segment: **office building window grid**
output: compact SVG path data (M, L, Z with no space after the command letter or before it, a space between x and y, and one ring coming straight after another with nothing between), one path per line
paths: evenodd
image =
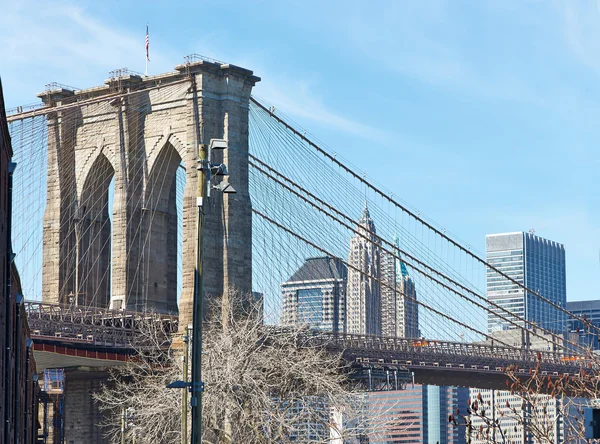
M600 349L600 344L598 335L595 330L587 327L582 320L572 318L568 318L567 323L567 330L572 341L577 341L585 347L589 347L596 350ZM584 318L594 326L600 329L600 300L591 300L587 301L577 301L567 302L567 310L575 315L579 318Z
M346 299L345 295L347 278L346 267L340 260L326 257L308 258L295 274L287 281L281 284L283 305L282 320L282 325L303 325L308 326L326 331L341 332L345 331L345 315Z
M301 289L297 290L298 317L298 321L300 324L313 325L321 325L328 317L324 310L325 305L323 299L323 288L318 288Z
M566 290L565 251L563 245L538 237L531 233L507 233L486 236L486 256L489 263L510 279L491 269L487 270L487 295L489 300L509 311L514 315L511 320L521 326L525 323L517 318L525 319L539 326L558 333L564 333L566 328L566 317L557 309L530 293L526 293L519 284L526 286L561 307L566 307ZM490 332L517 328L498 316L500 310L490 306L492 313L488 313L488 328Z
M564 334L566 329L566 317L558 310L522 288L519 283L532 290L561 307L566 307L566 266L564 245L536 236L532 233L517 232L513 233L495 234L486 236L486 260L510 279L489 268L487 272L487 296L489 300L511 312L513 316L508 318L525 328L524 322L520 318L558 334ZM499 391L471 388L470 393L471 400L481 396L483 405L490 405L489 414L500 422L501 426L506 432L506 442L522 443L533 443L532 439L516 419L512 418L510 407L521 404L521 399L506 391ZM561 401L548 395L540 395L539 400L538 412L522 412L529 415L533 414L554 427L554 443L562 442L563 425L562 418L559 414ZM516 327L498 316L500 310L490 306L492 313L488 314L488 332L509 342L514 341L516 346L523 345L521 336ZM537 344L531 340L532 349L549 347L548 343ZM473 425L476 430L485 423L473 417ZM474 439L473 444L490 442L486 439Z

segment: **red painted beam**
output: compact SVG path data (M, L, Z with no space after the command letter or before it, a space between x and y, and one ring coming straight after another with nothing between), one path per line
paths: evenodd
M33 343L33 347L35 351L50 352L70 356L74 356L86 358L119 361L127 361L128 355L116 353L111 353L92 351L80 349L75 349L48 344Z

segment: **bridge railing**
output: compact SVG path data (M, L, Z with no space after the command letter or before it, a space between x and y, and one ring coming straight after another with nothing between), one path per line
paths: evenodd
M109 347L128 347L140 332L139 327L143 321L151 320L162 324L163 330L174 333L177 329L177 316L152 312L144 313L104 309L100 308L32 301L26 301L25 305L28 316L28 323L33 337L52 339L54 341L66 341L72 343L77 343L99 345Z
M316 344L329 345L341 350L349 349L396 352L406 352L416 354L440 355L445 357L453 355L465 357L493 359L509 361L523 361L535 364L540 358L542 362L559 365L573 366L573 362L582 360L583 356L564 352L540 350L495 345L434 340L419 338L402 338L382 337L344 333L332 333L312 330L305 333L306 338Z
M12 116L31 111L34 111L45 107L47 105L43 103L35 102L37 103L33 103L19 106L6 110L6 115L8 116Z
M99 345L110 347L129 347L142 332L139 327L148 320L161 323L162 330L169 334L177 331L178 322L176 315L153 313L144 313L30 301L25 303L32 336L50 340ZM492 359L496 361L536 363L539 357L544 363L567 367L572 367L583 359L581 355L552 351L540 351L532 349L502 346L494 344L454 342L416 338L403 338L383 337L345 333L334 333L311 329L306 329L301 334L302 346L325 346L342 351L351 350L355 351L396 353L437 359L448 362L451 357L471 361ZM287 327L265 327L276 331Z

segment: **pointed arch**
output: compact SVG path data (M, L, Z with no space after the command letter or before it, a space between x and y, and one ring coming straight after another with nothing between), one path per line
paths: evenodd
M78 199L81 200L81 195L83 190L83 186L79 184L84 184L95 165L97 158L102 155L107 159L115 171L116 159L113 146L102 143L86 149L88 153L78 162L82 164L80 168L78 168L77 178L78 190Z
M170 129L166 129L156 142L149 152L148 170L152 170L155 164L159 161L159 157L164 151L168 145L175 149L181 159L186 159L187 148L181 141L177 135L171 133ZM154 154L156 151L158 154Z
M77 249L76 262L76 287L75 291L78 303L87 306L107 307L110 295L111 239L111 226L109 202L109 187L115 172L114 167L101 150L90 166L82 186L74 222Z
M158 153L151 164L145 187L143 212L142 216L144 229L141 248L142 254L141 273L143 285L142 301L128 301L129 306L144 306L160 312L177 313L177 265L178 243L178 224L176 198L177 190L176 173L182 162L182 158L177 149L171 142L175 140L171 135Z

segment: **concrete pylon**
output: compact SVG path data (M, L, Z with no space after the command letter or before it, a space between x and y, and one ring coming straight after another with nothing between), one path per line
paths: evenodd
M174 72L150 77L143 77L122 71L99 87L76 91L63 87L53 88L39 95L46 104L57 109L48 115L48 175L47 202L44 219L43 300L48 302L73 303L135 310L152 309L159 312L180 312L180 326L191 324L196 240L197 149L199 143L208 143L213 138L226 139L229 147L213 161L226 163L230 175L228 179L238 193L234 195L213 193L206 207L204 253L205 292L207 297L220 297L227 288L250 294L252 287L252 218L248 182L248 112L251 89L259 79L251 71L232 65L200 60L176 66ZM183 231L181 238L177 231L176 175L179 168L184 168L186 181L183 200ZM181 301L177 305L177 248L183 248ZM114 180L114 192L111 215L109 207L110 182Z

